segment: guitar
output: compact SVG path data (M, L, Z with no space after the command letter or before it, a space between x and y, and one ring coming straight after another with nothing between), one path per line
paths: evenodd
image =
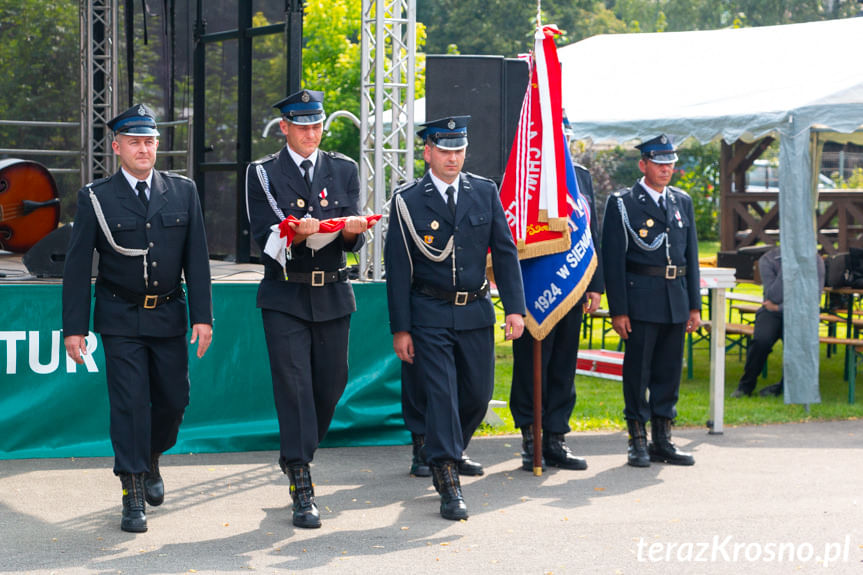
M17 159L0 160L0 249L18 253L24 253L58 226L60 213L60 201L55 180L45 167L35 162Z

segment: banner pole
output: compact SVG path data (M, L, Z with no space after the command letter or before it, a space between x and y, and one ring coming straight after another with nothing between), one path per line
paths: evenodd
M534 339L533 348L533 402L534 410L533 437L534 441L533 448L533 472L535 476L542 476L542 340L538 339Z

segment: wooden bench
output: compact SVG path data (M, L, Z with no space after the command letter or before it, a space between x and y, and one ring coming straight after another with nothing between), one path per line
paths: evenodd
M846 359L847 357L846 373L848 381L848 403L855 403L857 354L863 354L863 340L851 338L843 338L832 336L819 336L819 343L836 346L844 346L847 350ZM737 334L750 338L754 336L754 325L730 323L726 325L726 334Z

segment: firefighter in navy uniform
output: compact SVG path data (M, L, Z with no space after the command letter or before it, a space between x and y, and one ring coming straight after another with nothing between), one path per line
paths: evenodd
M133 532L147 531L145 504L160 505L164 498L164 485L159 468L159 456L176 443L179 427L189 401L188 348L186 338L188 323L192 324L191 343L198 343L197 356L202 358L211 341L213 320L208 250L201 207L194 182L184 177L154 170L159 135L152 110L139 104L107 122L114 135L112 146L122 168L113 176L90 183L78 192L77 212L64 266L63 295L63 331L66 350L75 363L83 363L90 316L91 274L94 248L100 254L95 289L94 331L100 333L105 354L110 410L110 433L114 454L114 473L120 477L123 488L122 530ZM187 294L180 284L184 277Z
M410 404L424 410L425 433L424 456L432 471L434 485L441 496L441 516L455 521L469 517L460 486L458 464L470 439L483 418L493 391L495 311L491 302L486 271L487 254L490 248L495 280L505 311L505 338L518 339L523 331L524 295L517 253L494 182L461 171L466 156L468 115L437 120L424 124L417 134L425 141L424 158L431 168L424 177L397 190L393 196L384 253L387 275L388 303L394 350L401 361L411 364L414 371L406 390L413 395Z
M599 308L603 287L602 265L598 265L588 285L584 296L554 327L542 341L542 441L543 463L564 469L581 470L587 469L587 463L583 458L575 456L565 442L565 434L570 431L569 420L576 402L575 380L579 343L583 312L590 313ZM524 336L513 343L513 369L510 399L510 408L516 427L522 430L522 468L529 471L533 469L534 434L533 369L533 337L527 331ZM589 171L582 166L575 164L574 169L579 190L588 202L590 213L590 226L594 246L598 249L599 241L592 181Z
M613 328L625 342L623 373L624 412L629 432L628 464L638 467L648 467L652 461L681 465L694 465L693 456L680 450L671 442L671 424L675 417L681 376L685 334L699 328L701 304L697 238L692 200L685 192L669 186L677 156L672 143L664 134L636 146L641 152L639 167L644 176L630 189L620 190L608 198L602 232L602 251L606 291ZM651 444L647 445L645 424L651 422Z
M252 235L261 247L265 273L257 294L257 306L261 310L271 369L275 403L280 429L280 466L291 482L292 524L303 528L321 527L309 465L330 424L337 404L345 389L348 378L348 340L351 314L356 310L354 294L348 279L345 252L357 251L363 246L367 221L359 215L359 177L356 163L345 155L319 150L325 116L322 91L301 90L274 104L282 113L280 125L287 144L277 153L249 166L246 179L247 205ZM272 227L291 215L301 221L290 226L297 232L291 244L277 254L267 250L268 239L279 234ZM312 250L306 241L318 232L320 221L338 217L348 217L344 228L328 243Z

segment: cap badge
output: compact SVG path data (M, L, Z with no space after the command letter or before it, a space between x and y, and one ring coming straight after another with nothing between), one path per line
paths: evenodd
M310 101L310 96L308 92L304 91L301 96L301 98L302 102L307 103Z
M146 114L146 111L143 106L144 105L140 105L137 110L138 115L143 116L147 115Z
M452 119L450 119L447 125L448 129L452 130L453 129L455 128L456 124L454 120Z
M662 135L660 139L660 141L662 144L666 144L668 141L666 136L664 135Z

